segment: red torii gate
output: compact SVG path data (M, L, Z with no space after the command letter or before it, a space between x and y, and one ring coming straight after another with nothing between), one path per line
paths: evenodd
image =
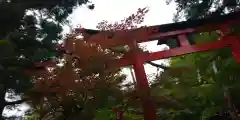
M214 18L210 18L198 20L193 20L182 22L157 26L153 26L132 30L125 32L119 31L115 31L115 35L105 33L87 29L82 33L90 33L90 36L87 34L84 35L87 41L99 44L105 48L110 48L116 46L121 46L126 45L130 48L130 52L126 53L123 58L114 61L110 64L116 67L121 67L125 66L132 65L134 69L138 88L139 93L140 91L141 100L144 112L144 120L157 120L156 109L153 101L150 96L150 94L148 82L143 65L145 62L157 60L165 58L203 51L212 50L225 47L232 47L232 54L240 64L240 40L238 36L227 35L230 31L232 25L240 24L240 17L239 13L232 13L224 16L215 16ZM163 39L175 36L176 37L180 47L168 50L156 52L151 53L138 51L137 43L145 42L159 39ZM199 32L215 31L213 30L220 30L222 34L220 35L222 36L219 40L214 42L197 45L190 45L188 39L188 34ZM159 43L163 42L159 40Z
M156 109L153 101L151 98L148 82L145 72L144 67L145 62L157 60L165 58L203 51L212 50L225 47L231 47L233 56L235 57L238 63L240 63L240 40L239 36L234 35L234 36L228 34L232 25L240 25L240 13L232 13L224 16L217 16L213 18L210 18L198 20L194 20L176 23L156 26L153 26L132 30L125 32L119 31L115 31L114 34L104 31L102 32L94 30L84 29L76 29L77 32L82 32L87 41L91 43L95 43L100 45L104 48L111 48L117 46L122 46L127 45L131 50L122 57L123 58L113 60L108 67L122 67L130 65L133 65L137 82L137 86L140 96L144 113L144 120L157 120ZM155 40L159 40L160 44L165 38L169 38L172 37L176 37L180 47L162 51L160 51L151 53L139 51L137 43L145 42ZM222 33L222 37L218 40L214 42L206 43L199 45L190 45L188 39L188 35L192 33L214 31L219 29ZM119 109L118 112L119 116L118 120L122 120L122 113L119 114ZM66 50L63 45L61 49Z

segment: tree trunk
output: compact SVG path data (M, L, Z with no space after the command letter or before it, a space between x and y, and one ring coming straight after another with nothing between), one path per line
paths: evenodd
M230 116L232 119L233 120L240 120L240 119L237 112L235 107L233 103L232 102L231 96L227 87L223 86L224 92L224 96L228 109L228 113L229 111ZM218 71L217 66L216 68L216 63L215 59L212 63L213 72L216 74Z
M4 118L2 114L3 114L3 111L5 107L5 97L6 91L3 85L0 84L0 109L1 115L0 116L0 120L4 120Z
M229 113L232 119L233 120L240 120L240 119L236 110L235 106L232 102L232 100L229 92L227 88L225 88L224 92L224 96L226 101Z
M133 79L134 87L135 88L137 84L136 81L135 75L133 69L132 65L131 67L129 67L132 79Z
M1 103L0 106L1 113L0 120L4 120L4 118L2 114L3 114L3 111L5 107L5 105Z

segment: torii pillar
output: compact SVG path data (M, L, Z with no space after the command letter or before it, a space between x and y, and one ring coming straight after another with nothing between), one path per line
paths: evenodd
M144 67L144 62L141 55L141 52L139 51L138 42L137 40L146 38L147 39L151 33L155 32L158 29L154 29L142 28L137 30L129 31L118 31L114 33L116 35L109 37L109 33L107 32L102 32L95 34L97 35L90 36L87 34L83 34L83 35L87 42L91 43L91 42L95 44L95 43L99 44L102 48L109 48L117 46L126 45L128 45L129 49L129 52L125 54L123 58L127 58L119 61L117 60L112 60L112 63L109 63L110 70L112 68L121 67L129 65L133 65L134 72L135 72L137 87L138 93L142 104L144 115L144 120L157 120L156 110L155 105L152 98L151 98L149 85ZM82 33L84 33L84 29L81 29Z

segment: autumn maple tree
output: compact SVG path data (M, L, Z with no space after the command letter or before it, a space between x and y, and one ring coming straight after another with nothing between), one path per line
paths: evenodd
M105 71L105 64L111 59L116 56L111 53L100 48L100 46L93 45L86 43L82 40L75 38L69 38L65 46L67 50L74 52L79 57L75 57L74 55L65 54L62 56L63 62L62 61L63 66L58 66L44 70L38 71L35 73L33 73L36 80L36 91L29 96L32 98L32 105L41 118L51 117L48 119L58 119L62 118L74 120L75 119L93 119L95 114L97 110L103 107L112 107L121 101L122 97L121 98L122 93L120 89L120 83L124 80L125 76L120 74L118 69L109 71Z
M110 69L111 70L106 69L106 64L119 57L120 54L116 51L102 47L86 40L88 38L80 38L78 33L75 32L70 34L65 41L64 46L65 52L62 52L61 60L58 61L62 66L52 66L45 69L33 71L30 72L36 82L34 91L28 94L31 100L30 104L35 112L38 114L40 119L72 119L70 120L79 119L92 119L101 117L101 113L99 117L98 112L102 112L106 110L111 112L113 118L115 114L111 110L116 107L123 106L126 102L126 91L122 90L123 85L121 84L124 79L125 81L125 76L120 73L120 68ZM117 22L112 24L105 21L99 23L97 28L104 31L127 30L137 28L139 24L143 22L145 14L149 11L146 7L142 9L138 9L137 13L131 15L120 22Z

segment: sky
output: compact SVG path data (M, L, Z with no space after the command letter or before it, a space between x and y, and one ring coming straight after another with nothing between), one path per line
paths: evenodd
M73 28L80 24L81 24L82 27L90 29L96 29L96 25L103 20L108 20L106 21L112 22L119 21L137 11L138 8L149 7L149 11L146 15L145 19L142 25L148 25L146 26L155 25L170 23L172 22L173 15L176 11L175 8L176 8L174 3L169 4L171 5L166 5L166 4L165 0L91 0L93 1L91 2L95 4L95 6L94 10L89 10L86 5L81 6L75 9L72 15L70 15L68 19L71 21L71 25ZM164 46L157 46L157 41L154 41L141 44L145 46L147 50L154 52L156 51L163 50ZM4 114L10 115L23 115L25 110L27 109L26 105L21 105L18 110L13 110L9 111L5 109ZM156 68L149 65L145 65L145 70L148 76L150 76L158 71ZM123 73L127 75L127 80L125 81L131 81L132 79L129 69L125 69L124 68ZM64 33L68 33L69 31L69 27L65 25L63 34ZM159 63L165 62L163 60L159 60L154 62ZM151 77L149 77L149 80L151 80Z

